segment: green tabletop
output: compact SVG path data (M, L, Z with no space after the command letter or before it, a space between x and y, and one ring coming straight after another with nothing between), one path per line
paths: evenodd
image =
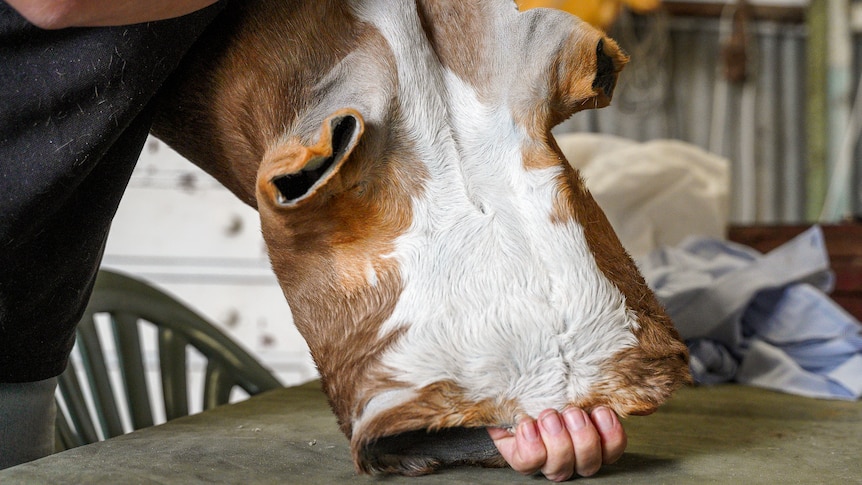
M74 449L0 472L0 483L261 483L324 484L350 482L365 483L539 483L536 477L524 477L508 469L455 468L419 478L361 476L354 473L346 438L339 431L317 382L302 386L271 391L244 401L88 446ZM605 467L588 483L699 484L704 483L763 484L814 483L835 484L862 483L862 402L816 400L735 385L681 389L669 403L652 416L629 418L624 423L630 440L626 453L618 463Z

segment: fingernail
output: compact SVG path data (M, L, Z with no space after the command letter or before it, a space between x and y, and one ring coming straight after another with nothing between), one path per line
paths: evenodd
M537 441L539 437L535 422L531 418L522 422L519 426L523 435L525 439L532 442Z
M542 425L544 429L553 435L557 434L562 431L563 425L557 412L548 412L545 416L541 418Z
M609 429L614 426L613 418L609 409L603 407L599 407L593 412L593 416L597 424L601 428L605 429Z
M563 415L567 425L570 431L578 431L586 426L586 421L585 414L582 410L575 408L570 408L565 411Z

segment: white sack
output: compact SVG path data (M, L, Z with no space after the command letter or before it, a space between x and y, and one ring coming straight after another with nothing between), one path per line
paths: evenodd
M575 133L556 136L559 146L570 163L581 172L589 189L607 216L625 247L636 261L662 246L675 246L687 237L695 235L723 239L728 219L729 161L688 143L672 140L657 140L641 143L615 136L589 133Z

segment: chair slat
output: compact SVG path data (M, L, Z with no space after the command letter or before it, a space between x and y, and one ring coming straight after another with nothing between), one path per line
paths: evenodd
M91 314L78 324L78 337L85 370L92 390L96 412L106 438L121 435L124 431L109 376L103 350L98 336L93 318Z
M228 370L221 364L213 360L209 360L206 367L204 386L203 409L208 410L220 405L225 404L229 401L231 392L235 383Z
M123 379L125 395L127 400L129 413L133 429L139 429L154 425L152 407L146 379L146 372L138 328L138 318L133 314L125 312L116 312L110 317L117 350L118 361Z
M166 419L169 420L188 415L188 392L186 374L186 349L187 341L177 332L168 328L159 328L158 335L160 364Z
M77 366L70 360L66 371L58 377L58 385L63 396L66 406L69 410L70 417L79 439L69 445L71 447L98 441L99 439L96 428L89 410L80 384L77 378Z
M62 451L87 444L81 436L74 432L69 423L58 404L55 422L55 451Z
M171 296L142 281L103 269L99 272L85 316L79 326L78 340L90 384L88 391L93 393L98 419L88 409L83 392L85 380L78 381L74 366L70 366L60 377L59 393L68 411L68 421L62 412L57 417L57 434L67 447L100 440L98 422L103 422L104 434L109 437L121 432L119 414L114 403L119 394L112 391L92 314L110 314L123 382L125 396L130 407L129 414L134 428L151 425L153 398L148 395L147 377L137 324L144 321L152 323L158 330L159 354L162 388L167 420L188 415L187 347L194 347L209 361L204 384L204 401L207 408L228 402L233 385L243 388L251 395L282 386L277 378L243 349L202 317Z

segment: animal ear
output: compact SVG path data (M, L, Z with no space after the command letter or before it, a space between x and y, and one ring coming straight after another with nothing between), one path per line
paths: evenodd
M589 35L590 41L570 41L570 48L562 50L559 65L566 67L557 86L562 118L566 119L575 112L585 109L605 107L609 104L620 72L628 61L628 57L615 41L601 34L597 39Z
M343 109L334 113L323 122L319 139L315 145L307 146L294 139L267 152L259 170L258 179L258 198L265 197L277 206L284 207L291 207L312 195L338 172L340 167L356 146L364 130L364 122L362 116L353 109Z

